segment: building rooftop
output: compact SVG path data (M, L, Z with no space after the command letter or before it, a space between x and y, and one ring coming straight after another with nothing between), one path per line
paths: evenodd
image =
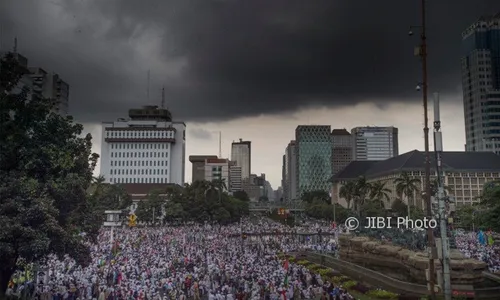
M425 170L425 153L417 150L414 150L383 161L354 161L336 175L332 177L332 180L351 179L364 175L368 178L372 178L379 177L397 172L406 171ZM492 152L442 152L442 163L444 171L456 171L477 172L500 171L500 156ZM435 156L434 152L430 152L431 160L431 169L435 169Z
M216 155L191 155L189 156L189 160L191 163L198 162L205 162L206 159L216 159L219 157Z
M381 161L353 161L343 169L336 174L332 176L330 181L339 181L344 180L355 179L361 176L365 175L366 172L376 164L380 162Z
M143 108L137 109L130 109L129 111L129 115L130 119L135 120L154 120L171 122L172 120L172 116L170 111L166 109L162 108L158 108L158 106L144 106Z
M345 129L333 129L332 131L332 135L339 136L345 135L346 136L350 136L351 134Z

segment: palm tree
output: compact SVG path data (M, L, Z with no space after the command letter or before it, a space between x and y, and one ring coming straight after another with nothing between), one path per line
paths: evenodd
M381 205L384 203L389 203L390 201L390 195L392 191L386 187L386 182L378 181L372 184L371 185L370 198L373 200L379 200L381 201Z
M408 218L410 215L410 200L414 204L414 196L416 192L418 192L419 188L421 184L421 179L412 177L407 172L403 172L400 176L394 180L396 187L396 191L397 195L401 198L405 197L407 201L408 211Z
M345 199L347 204L347 208L350 209L351 207L351 203L354 197L355 192L356 188L356 184L355 181L349 181L341 187L339 191L339 196Z
M227 190L227 186L225 180L225 178L220 178L222 179L214 179L212 182L213 187L221 191L221 192Z
M364 203L371 190L371 184L367 182L366 178L364 176L360 176L355 182L354 203L354 208L358 213L361 211L359 211L361 207Z
M88 194L91 195L98 193L102 190L103 186L104 185L106 180L104 176L102 175L98 175L100 176L93 176L92 179L90 187L87 190Z

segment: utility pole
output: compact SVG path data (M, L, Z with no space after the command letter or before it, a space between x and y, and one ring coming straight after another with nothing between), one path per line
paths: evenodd
M441 256L443 269L442 273L444 289L445 300L452 300L451 289L450 266L450 259L449 246L447 232L447 218L444 188L444 179L442 167L442 157L443 148L441 126L440 118L439 95L438 93L434 93L434 146L436 158L436 166L438 186L437 196L438 204L438 213L440 224L440 229L442 257Z
M420 30L420 46L416 48L415 55L421 57L422 61L422 90L423 98L424 120L424 135L425 167L424 188L424 192L423 194L426 206L427 215L428 219L433 217L431 198L431 194L430 177L431 167L429 147L429 131L428 108L428 95L427 52L426 21L426 0L421 0L421 25L417 26ZM435 282L436 284L434 258L436 252L434 235L432 227L427 229L429 263L428 276L428 285L431 295L431 299L436 299ZM409 36L413 35L413 33L410 29Z

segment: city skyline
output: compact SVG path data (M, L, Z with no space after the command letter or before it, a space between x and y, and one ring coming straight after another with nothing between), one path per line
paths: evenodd
M310 121L311 115L315 115L318 123L314 125L331 125L331 129L346 128L349 132L353 127L366 126L393 126L399 129L399 153L405 153L416 149L423 150L423 136L420 105L396 105L387 107L387 115L380 116L376 114L381 109L373 105L365 105L361 109L367 113L360 115L358 107L347 108L339 113L335 123L331 123L331 111L326 109L308 110L289 116L272 116L256 118L249 118L242 120L216 124L206 124L186 123L186 147L185 182L191 182L192 165L187 158L191 155L218 155L219 143L218 131L222 131L222 158L230 158L231 148L231 143L237 141L239 137L252 142L252 173L259 175L263 172L275 190L281 185L282 159L285 149L289 142L295 139L295 130L298 125L313 125ZM462 108L445 102L441 107L444 144L446 151L464 151L465 136L463 124L463 115ZM88 126L85 131L92 133L94 142L93 147L94 151L98 153L100 148L101 129L100 124L92 127ZM237 128L235 128L235 124L251 127L243 137ZM390 115L396 111L400 111L405 108L417 113ZM266 122L273 120L277 124L270 129L266 128ZM353 118L357 116L368 124L360 124ZM263 137L262 132L266 130L267 137ZM431 139L430 144L432 150L433 144ZM100 171L98 166L96 172Z
M100 122L115 120L124 115L123 108L161 104L161 88L165 86L166 104L176 119L187 123L187 156L199 154L218 154L218 139L212 131L223 131L223 157L230 158L230 142L241 137L252 142L252 173L265 173L275 189L280 183L283 150L292 138L296 125L329 125L333 128L348 128L371 125L399 127L400 153L423 148L421 94L414 89L420 80L420 63L413 55L413 49L420 41L407 35L409 26L419 24L419 2L388 1L387 5L399 12L385 11L388 15L370 13L378 4L367 0L363 11L359 11L359 6L346 2L316 1L314 5L301 2L283 2L276 0L271 4L253 0L245 10L241 8L242 1L214 2L159 1L149 6L136 7L137 3L130 1L100 3L89 1L22 1L6 0L0 4L1 50L11 49L14 37L18 37L18 51L36 65L58 73L71 87L69 113L94 135L94 149L100 149ZM430 92L440 92L442 101L444 144L446 150L463 151L465 142L461 79L461 33L483 15L500 11L500 2L491 0L477 1L456 1L454 7L441 3L429 3L429 60ZM451 14L455 17L443 23L441 16ZM351 21L355 15L359 21L355 25ZM188 182L191 174L186 172Z

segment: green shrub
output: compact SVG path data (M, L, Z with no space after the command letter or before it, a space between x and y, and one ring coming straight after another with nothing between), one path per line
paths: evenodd
M376 290L371 290L366 293L366 295L372 297L380 299L397 299L399 295L388 291L378 289Z
M305 266L305 265L309 265L310 263L306 260L299 260L297 263L297 264Z
M348 281L350 281L350 278L346 276L334 276L332 279L333 282L338 283L342 283Z
M290 263L294 263L296 261L295 257L290 257L289 260Z
M356 284L357 286L357 282L352 280L350 280L345 282L341 285L346 289L349 289L355 286Z
M318 274L319 274L323 277L328 277L332 275L332 271L329 269L322 268L317 270Z

